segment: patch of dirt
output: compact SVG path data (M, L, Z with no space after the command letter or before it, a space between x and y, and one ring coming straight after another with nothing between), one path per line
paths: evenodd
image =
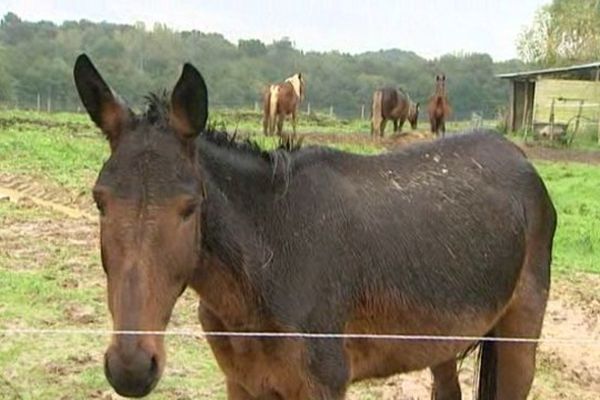
M596 165L600 164L600 151L583 150L577 149L548 147L539 145L531 145L529 144L525 145L520 145L530 159L538 159L550 161L573 162L577 162Z
M388 150L394 150L418 142L429 141L436 139L429 131L409 131L395 134L388 135L383 138L371 138L371 136L363 133L345 134L333 134L311 133L302 134L305 138L305 143L314 144L339 144L339 143L360 145L382 147ZM529 143L519 145L525 152L529 158L550 161L577 162L597 165L600 164L600 151L550 147L536 144Z

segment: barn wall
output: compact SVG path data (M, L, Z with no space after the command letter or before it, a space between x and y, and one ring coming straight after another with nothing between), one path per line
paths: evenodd
M511 111L512 123L510 124L512 131L517 131L531 127L533 113L534 95L536 88L536 82L531 81L521 81L515 80L513 83L513 88L511 100L512 104Z
M541 79L537 82L534 103L534 120L537 122L548 122L550 117L551 103L553 98L557 99L561 97L570 100L584 100L584 106L582 110L582 116L595 120L599 119L600 107L600 83L589 81L566 80L554 79ZM566 123L573 117L577 115L578 109L578 105L577 101L569 101L565 102L556 100L554 112L555 116L554 121Z

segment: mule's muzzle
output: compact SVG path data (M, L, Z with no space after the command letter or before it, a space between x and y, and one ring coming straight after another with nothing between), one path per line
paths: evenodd
M119 395L127 397L143 397L150 393L157 384L160 377L157 356L148 352L141 348L136 349L133 353L128 354L124 356L117 351L115 347L111 347L105 354L105 362L104 367L106 377L110 384Z

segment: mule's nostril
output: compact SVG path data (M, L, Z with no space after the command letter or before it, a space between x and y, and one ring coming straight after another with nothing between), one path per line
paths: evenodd
M151 362L149 374L152 379L153 379L157 376L158 372L158 362L156 357L155 355L151 357Z

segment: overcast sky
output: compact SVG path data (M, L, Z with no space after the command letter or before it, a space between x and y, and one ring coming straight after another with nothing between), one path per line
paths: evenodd
M0 0L0 15L12 11L25 20L36 21L43 19L58 22L83 19L131 24L142 20L149 28L156 22L166 23L169 27L179 30L195 29L206 32L219 32L234 43L241 38L257 38L267 42L287 36L301 49L323 51L336 49L345 52L355 53L372 50L395 48L413 51L422 56L429 58L456 52L486 52L496 60L503 60L517 57L516 40L523 27L531 23L536 9L550 0L362 0L340 1L312 0L278 1L240 0L193 1L189 0L157 1L147 0L79 0Z

